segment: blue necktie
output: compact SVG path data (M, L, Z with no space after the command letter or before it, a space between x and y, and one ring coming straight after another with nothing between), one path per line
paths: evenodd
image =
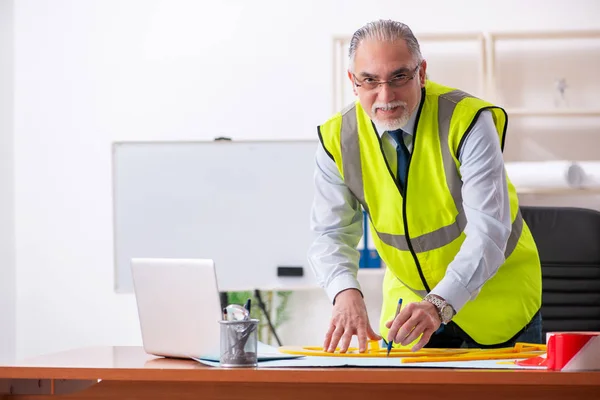
M409 158L410 154L405 144L403 136L403 131L401 129L393 131L387 131L394 139L397 144L396 146L397 160L397 178L403 190L405 189Z

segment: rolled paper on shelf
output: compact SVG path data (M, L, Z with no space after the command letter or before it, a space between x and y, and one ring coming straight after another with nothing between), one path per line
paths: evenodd
M577 162L564 160L558 160L554 161L542 161L536 162L532 161L514 162L509 162L505 163L505 167L508 177L517 190L522 189L556 189L579 188L583 187L585 175L583 169ZM598 171L599 184L600 182L600 167Z
M583 187L588 188L600 188L600 161L578 161L577 163L582 169L584 174L583 183Z

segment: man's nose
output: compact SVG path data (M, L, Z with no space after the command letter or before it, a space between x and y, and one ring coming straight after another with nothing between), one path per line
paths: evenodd
M394 92L387 83L381 83L378 89L379 90L378 95L378 101L387 103L392 101L395 100L395 96Z

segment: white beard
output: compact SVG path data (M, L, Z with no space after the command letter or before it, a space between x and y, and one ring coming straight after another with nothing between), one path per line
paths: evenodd
M372 111L373 119L376 125L382 129L388 131L392 131L400 129L404 127L408 122L410 118L410 114L407 103L402 101L396 101L389 103L374 103L372 106ZM390 108L392 107L403 107L402 113L399 118L391 119L381 120L376 117L376 113L378 108Z

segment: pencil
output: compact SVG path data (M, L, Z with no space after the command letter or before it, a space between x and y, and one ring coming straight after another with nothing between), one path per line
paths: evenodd
M396 317L400 312L402 304L402 298L399 298L394 318L395 319ZM387 355L389 358L389 355L393 345L393 339L387 343Z

